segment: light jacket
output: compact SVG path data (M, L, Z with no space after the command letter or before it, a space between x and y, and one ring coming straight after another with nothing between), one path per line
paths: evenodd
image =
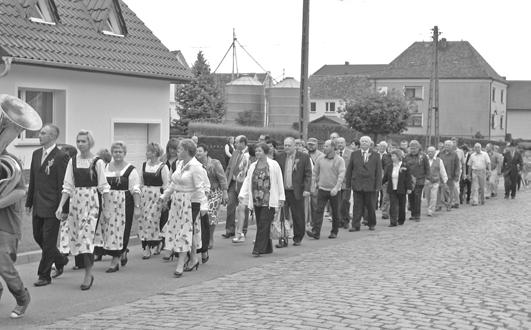
M269 169L270 182L269 201L269 207L276 208L280 206L279 201L285 201L285 197L283 181L283 176L279 164L274 160L267 158L267 162ZM243 200L243 204L252 210L254 207L252 189L252 178L257 162L253 162L250 166L240 191L238 199Z

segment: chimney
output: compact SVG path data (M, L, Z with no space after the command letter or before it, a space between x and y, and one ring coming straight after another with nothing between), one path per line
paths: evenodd
M345 65L349 65L349 61L345 61Z
M439 43L439 48L441 49L445 49L447 46L447 40L446 38L442 38Z

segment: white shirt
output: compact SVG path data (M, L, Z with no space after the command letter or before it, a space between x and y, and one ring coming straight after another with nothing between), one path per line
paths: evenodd
M188 163L183 166L183 161L179 160L176 165L176 169L171 178L171 182L168 188L164 192L164 198L166 198L175 191L182 192L187 192L191 193L191 202L201 203L200 210L204 211L208 211L208 201L206 193L210 191L210 182L208 178L208 175L202 164L194 157Z
M486 152L480 151L480 153L474 152L471 154L469 159L468 166L470 166L472 170L485 170L490 169L490 158Z
M397 163L393 163L392 176L392 180L393 190L397 190L398 181L400 169L402 163L401 161Z
M104 161L100 159L96 162L95 167L96 172L98 181L97 189L102 193L106 193L110 191L110 186L107 181L106 176L104 169L105 165ZM73 171L72 159L70 159L67 166L64 179L62 192L72 196L75 188L74 178ZM95 157L87 159L76 157L76 168L89 168L92 164Z
M56 144L53 144L52 146L46 149L43 146L43 152L41 160L41 165L47 157L56 146Z
M132 194L136 193L140 194L140 189L141 181L138 173L136 169L133 169L130 174L128 178L128 189L131 193ZM105 176L108 177L118 177L123 175L126 171L129 168L130 164L127 164L120 172L114 171L109 171L109 164L107 164L105 168Z

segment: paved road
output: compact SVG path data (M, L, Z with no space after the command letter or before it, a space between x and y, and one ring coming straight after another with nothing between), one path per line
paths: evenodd
M134 261L130 268L113 276L101 273L105 266L99 266L95 288L87 293L76 290L80 274L70 272L49 287L31 290L36 298L26 319L14 322L6 319L7 307L0 304L0 324L9 328L91 329L220 328L292 328L457 329L531 329L531 321L531 193L525 191L514 200L495 199L480 207L465 207L424 219L419 223L408 221L404 227L388 228L381 221L375 232L364 231L357 233L341 232L337 240L304 241L303 247L279 250L272 256L253 258L249 256L250 242L244 247L232 247L227 241L221 242L213 252L213 262L180 279L172 279L169 275L175 264L159 265L160 261Z

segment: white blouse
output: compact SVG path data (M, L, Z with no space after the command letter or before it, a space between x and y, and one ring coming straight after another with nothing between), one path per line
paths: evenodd
M210 191L210 182L206 171L201 164L196 158L192 158L187 164L183 166L183 161L179 160L176 165L176 169L171 178L171 182L168 188L164 192L163 197L166 198L170 196L174 191L183 192L191 192L191 202L201 203L201 210L208 211L208 201L206 193Z
M136 169L136 168L131 171L131 172L128 178L128 190L133 194L135 193L140 194L140 190L141 182L140 177ZM105 175L107 178L114 177L119 177L123 175L127 170L131 164L127 164L120 172L114 171L109 171L109 164L107 164L104 171Z
M162 164L164 164L164 166L162 166L161 173L162 181L163 183L162 188L165 189L167 188L170 182L171 176L168 168L163 162L159 162L154 165L150 165L149 162L146 162L145 171L147 173L156 173L159 169ZM140 179L142 183L142 187L144 185L143 178L141 175Z
M103 160L99 159L96 163L95 166L98 182L97 188L100 193L107 193L110 189L110 185L108 184L104 170L105 164ZM75 188L72 160L70 159L67 166L64 179L62 192L72 196ZM76 157L76 168L83 168L87 169L91 166L93 162L95 157L87 159Z
M396 164L393 163L392 176L392 180L393 190L397 190L399 175L400 170L402 163L401 161Z

